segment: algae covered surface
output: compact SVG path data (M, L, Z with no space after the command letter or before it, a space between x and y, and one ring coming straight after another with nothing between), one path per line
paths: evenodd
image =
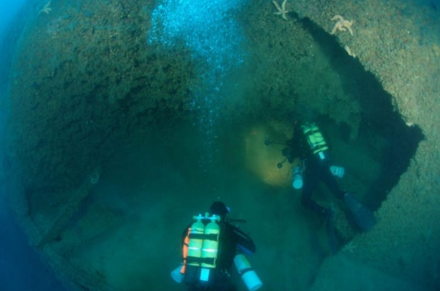
M264 284L262 290L383 290L395 287L401 290L435 290L439 285L440 258L435 249L439 244L439 155L438 106L439 15L434 6L400 1L286 1L281 15L272 1L210 1L206 6L184 1L59 1L45 3L33 2L15 51L10 78L10 96L2 105L8 112L5 142L10 205L25 233L56 271L80 290L185 290L172 280L169 273L181 263L181 232L196 214L205 212L213 201L220 199L232 208L231 217L248 221L240 227L256 241L258 252L249 259ZM291 165L276 166L285 159L281 153L285 141L292 136L293 121L312 118L321 125L331 146L334 162L345 168L346 176L337 182L374 211L378 222L371 232L361 233L354 226L343 203L332 196L324 185L319 185L313 196L320 203L335 210L338 252L332 255L328 245L325 222L301 205L301 193L291 188ZM232 269L239 290L246 289Z

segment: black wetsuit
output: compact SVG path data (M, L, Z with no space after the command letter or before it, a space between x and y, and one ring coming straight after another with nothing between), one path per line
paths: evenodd
M238 238L235 231L236 227L226 222L221 222L220 225L219 250L216 263L216 267L210 276L209 283L205 284L201 283L198 279L200 273L190 274L185 274L185 282L189 287L188 291L236 291L237 287L230 281L230 270L234 261L234 258L238 252L237 244L238 242ZM182 244L183 244L184 239L188 232L188 227L183 231Z
M329 215L329 210L319 205L312 199L312 195L319 181L323 181L334 195L338 198L343 199L345 192L340 190L336 180L330 170L331 162L328 149L322 153L323 159L317 154L313 154L301 127L296 124L294 132L294 137L286 142L288 147L283 150L283 153L291 164L295 158L299 158L305 166L303 177L302 199L301 200L302 205L324 216Z

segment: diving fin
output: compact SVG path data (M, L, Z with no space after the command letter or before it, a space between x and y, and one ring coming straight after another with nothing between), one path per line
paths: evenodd
M366 232L372 229L376 223L376 220L374 216L373 212L359 202L349 193L345 193L344 197L344 201L352 214L354 219L356 223L362 231Z

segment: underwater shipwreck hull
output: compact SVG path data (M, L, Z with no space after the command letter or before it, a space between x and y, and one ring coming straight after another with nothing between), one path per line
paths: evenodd
M369 262L368 265L393 276L413 280L422 286L433 288L438 285L438 267L439 257L434 254L440 238L432 233L439 229L438 223L440 198L436 193L440 187L438 162L440 158L438 147L440 132L437 128L440 120L439 107L435 100L440 91L438 75L440 48L438 16L433 8L427 5L421 7L407 1L309 1L301 0L292 2L292 8L299 15L310 19L330 34L336 22L331 19L336 15L340 15L352 22L353 35L345 31L336 31L335 35L342 47L355 56L367 70L373 73L390 95L396 111L400 114L408 126L420 126L425 136L407 170L401 177L397 186L393 188L377 212L380 222L372 232L354 239L352 243L355 248L349 248L345 253L352 262ZM332 290L330 283L332 275L345 260L344 253L337 258L330 260L323 268L313 290ZM348 272L346 276L340 277L341 285L351 280Z
M112 290L103 278L78 267L65 260L49 243L57 238L87 197L96 181L92 183L103 160L108 160L118 148L126 146L147 131L160 125L161 129L173 128L176 121L186 119L188 92L186 87L192 71L192 65L185 50L176 51L171 58L155 53L155 47L150 45L146 51L145 36L146 24L140 7L133 1L125 3L125 7L118 1L108 2L84 1L78 2L60 1L52 4L50 13L39 13L37 7L34 15L30 15L19 42L15 61L12 69L11 98L7 109L11 117L6 128L8 138L8 185L9 201L18 221L27 234L31 243L43 251L48 261L67 282L74 281L78 290Z
M51 245L65 228L70 218L88 196L93 186L92 179L102 164L127 142L132 143L150 128L175 129L180 121L188 118L191 93L187 88L194 78L194 62L186 49L173 50L171 56L160 53L161 46L146 46L145 36L150 26L150 13L154 4L152 0L142 8L134 1L106 1L105 5L98 1L59 1L52 3L51 14L40 13L31 17L22 37L14 65L11 87L10 120L6 129L11 138L8 142L8 159L11 166L10 201L18 220L34 244L46 254L49 262L66 277L75 281L80 290L111 290L100 274L90 274L65 261ZM295 95L299 103L324 103L318 91L315 100L301 100L301 91L311 90L306 85L302 86L300 73L290 72L294 68L300 69L319 52L319 41L313 33L314 28L319 29L326 40L335 40L348 54L345 59L360 64L378 80L390 97L395 109L409 127L419 126L425 136L408 168L377 211L379 222L370 233L355 237L348 247L325 263L315 283L314 290L330 290L328 271L335 268L342 273L340 262L346 260L356 263L368 262L368 266L383 274L406 279L431 289L435 282L440 258L436 248L440 243L439 218L440 197L436 194L440 190L439 143L440 105L435 102L440 90L440 85L437 81L440 56L439 24L431 22L429 7L416 7L396 1L325 1L296 0L288 3L293 11L288 24L281 18L266 24L261 19L274 16L272 3L260 1L249 9L249 14L237 17L254 19L255 26L247 29L250 41L273 45L281 53L270 60L279 65L271 76L263 75L264 68L256 69L254 90L261 100L246 99L244 104L252 108L250 114L274 118L277 113L267 113L268 109L284 115L295 107L294 103L285 101ZM351 124L354 138L362 119L360 105L341 93L341 97L317 108L338 122ZM352 23L353 36L348 30L332 32L338 19L332 20L335 14ZM341 113L335 105L350 102L349 114ZM428 23L436 33L426 34L419 24ZM259 58L269 64L269 57L262 59L266 50L262 49ZM286 82L294 82L295 90L284 87ZM287 40L282 38L289 32L288 28L295 29ZM292 55L286 47L300 51ZM281 31L273 32L284 25Z

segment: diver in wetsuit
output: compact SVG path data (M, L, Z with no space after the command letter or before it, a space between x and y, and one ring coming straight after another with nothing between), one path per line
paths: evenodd
M367 208L357 201L350 193L340 190L336 180L330 168L332 166L330 157L328 144L326 143L325 139L315 122L307 122L301 123L296 121L294 125L294 134L293 138L287 141L287 147L283 149L283 154L291 164L298 159L302 162L303 176L303 182L301 203L306 207L326 218L330 224L332 224L333 214L332 209L321 206L312 199L312 194L320 180L325 183L334 196L344 201L353 216L354 220L362 231L369 231L375 224L375 219L373 213Z
M262 285L261 281L251 267L244 255L254 254L256 251L256 247L252 239L238 228L230 223L231 221L241 222L245 222L240 220L231 220L226 217L230 209L223 202L217 201L212 204L207 214L193 217L195 222L186 227L182 235L183 262L182 266L173 271L171 275L176 282L185 282L189 291L236 291L237 287L232 283L230 274L232 265L235 264L242 279L249 290L258 290Z

